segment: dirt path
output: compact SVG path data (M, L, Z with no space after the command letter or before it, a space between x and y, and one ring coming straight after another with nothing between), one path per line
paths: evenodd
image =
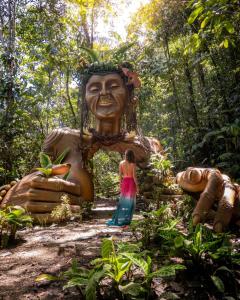
M62 291L62 283L58 282L46 283L36 283L34 278L43 273L49 273L55 275L59 275L60 271L65 271L71 264L72 258L77 258L81 265L85 266L91 259L99 254L99 250L102 237L108 237L113 235L120 239L129 239L131 234L127 231L116 227L107 227L105 223L114 209L114 202L98 202L92 219L81 224L73 221L64 226L53 225L49 227L41 227L37 226L32 229L25 230L20 232L21 237L25 241L9 249L0 250L0 300L8 300L39 299L43 300L54 299L80 299L75 289Z

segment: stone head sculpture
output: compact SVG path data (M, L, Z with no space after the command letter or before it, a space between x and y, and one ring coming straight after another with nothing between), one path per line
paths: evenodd
M94 115L96 124L96 131L102 135L115 135L120 133L121 121L131 102L133 96L134 84L129 80L130 75L125 71L130 69L106 63L104 64L97 64L89 66L87 75L83 84L84 88L84 96L86 108Z

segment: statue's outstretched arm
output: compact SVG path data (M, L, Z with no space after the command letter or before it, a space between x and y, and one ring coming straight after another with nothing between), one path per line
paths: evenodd
M72 210L75 211L79 210L79 205L84 201L91 201L93 197L93 186L91 178L88 172L83 168L81 160L81 154L79 151L79 135L77 132L69 130L56 130L47 137L43 148L45 152L55 158L67 148L69 148L69 152L64 162L71 165L70 174L69 172L68 180L63 180L62 176L47 178L42 176L39 172L35 172L26 176L13 187L7 193L2 201L1 206L10 205L21 205L28 211L32 213L33 217L41 221L42 220L45 222L51 221L51 213L54 208L60 204L63 194L67 194Z

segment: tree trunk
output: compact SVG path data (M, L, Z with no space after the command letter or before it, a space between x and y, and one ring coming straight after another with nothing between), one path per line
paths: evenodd
M176 111L177 117L177 121L180 128L181 126L181 120L180 105L180 101L177 90L174 76L171 72L170 67L170 62L171 58L169 48L168 42L168 38L166 36L164 39L164 50L165 56L167 60L167 64L170 75L171 73L170 78L171 84L172 84L174 104Z
M195 98L194 94L193 85L191 74L187 60L184 65L184 72L187 79L187 86L189 94L190 103L191 111L192 118L195 126L199 127L199 124L197 111L195 102Z
M67 67L66 76L66 97L69 104L70 109L73 117L74 127L78 126L77 125L77 120L76 115L74 111L73 105L72 104L70 95L69 90L69 81L70 73L68 68Z

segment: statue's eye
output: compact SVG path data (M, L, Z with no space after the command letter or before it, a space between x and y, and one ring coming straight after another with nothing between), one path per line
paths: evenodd
M89 92L98 92L99 90L100 89L96 86L92 86L89 90L91 91Z
M114 83L112 84L111 84L110 88L113 89L118 88L120 86L118 84Z

